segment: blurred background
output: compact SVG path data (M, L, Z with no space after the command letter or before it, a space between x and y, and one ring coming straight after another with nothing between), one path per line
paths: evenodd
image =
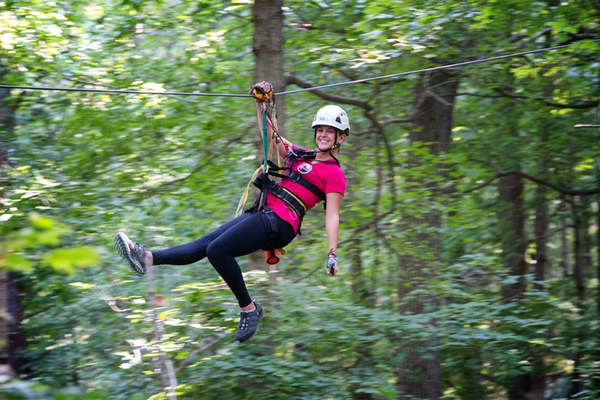
M561 45L568 47L468 66L443 69L275 97L282 136L305 148L313 146L312 118L322 105L337 104L348 112L352 130L339 155L348 183L341 214L340 273L335 277L326 276L327 243L321 206L308 213L302 230L275 268L267 266L262 253L239 259L251 293L267 310L259 334L248 344L233 343L239 313L235 299L206 259L190 266L159 266L142 278L134 277L111 244L118 229L152 250L190 242L232 218L249 178L262 161L254 100L247 97L215 97L52 91L0 87L0 398L35 399L512 399L596 399L600 397L599 176L599 7L597 1L387 0L150 0L94 0L80 1L6 0L0 2L0 85L245 94L256 81L269 80L278 92L387 75Z

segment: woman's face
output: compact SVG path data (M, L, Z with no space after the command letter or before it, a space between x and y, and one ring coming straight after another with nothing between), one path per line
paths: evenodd
M328 126L317 126L316 129L315 141L317 146L320 150L324 151L329 149L336 144L335 142L336 136L336 132L335 128ZM342 136L341 134L337 136Z

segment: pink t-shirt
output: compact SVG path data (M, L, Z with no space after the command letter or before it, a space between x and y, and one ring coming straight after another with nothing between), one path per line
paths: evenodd
M326 195L333 192L345 194L346 179L341 167L332 159L325 162L321 162L305 159L294 159L292 166L292 171L298 171L308 181L313 184L318 188ZM272 195L268 195L266 205L271 209L280 217L291 225L296 233L300 225L299 216L280 199ZM286 177L282 179L279 185L289 190L301 199L308 209L312 208L321 200L313 193L299 184Z

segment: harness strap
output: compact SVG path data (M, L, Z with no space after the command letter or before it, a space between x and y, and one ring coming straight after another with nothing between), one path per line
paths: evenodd
M261 210L265 208L268 194L268 192L274 183L268 177L267 173L263 172L262 171L252 183L255 186L260 189L261 192L256 200L255 204L254 204L253 208L257 210Z
M282 201L298 215L301 224L303 218L308 208L304 202L299 197L289 190L270 180L267 173L261 173L253 183L257 187L261 190L261 193L254 205L255 210L262 210L266 208L266 202L269 190L271 191L271 194L282 200Z
M307 210L307 206L295 195L290 191L286 189L275 183L274 182L274 186L271 190L271 193L275 196L279 198L291 208L294 210L301 220L302 220Z
M269 167L268 174L274 176L282 178L287 177L291 179L294 182L299 184L310 191L318 197L321 201L325 201L326 197L324 193L315 185L310 182L302 176L299 172L290 170L289 167L279 167L273 163L269 161ZM284 174L277 173L273 171L281 171L285 170Z
M277 218L274 212L270 209L266 207L263 210L264 216L268 223L270 227L269 243L270 242L272 243L277 240L279 233L278 225L277 222Z
M322 201L326 201L326 196L318 187L307 180L299 173L296 171L288 171L287 176L291 178L292 181L301 185L312 192L314 194Z

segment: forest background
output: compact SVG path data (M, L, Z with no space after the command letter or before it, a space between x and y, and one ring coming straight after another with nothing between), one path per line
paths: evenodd
M39 91L0 88L0 284L1 396L8 398L161 399L595 399L600 397L599 176L600 133L597 127L575 129L576 124L598 125L600 9L598 1L386 0L241 0L83 1L7 0L0 2L0 84L88 88L247 94L254 81L269 80L277 92L390 74L565 44L566 48L480 64L277 97L278 120L283 135L299 145L311 146L313 114L324 104L338 104L348 111L353 131L341 150L341 163L349 181L341 215L340 274L333 278L325 275L326 241L321 207L310 212L303 225L305 234L296 239L275 269L266 266L263 253L240 259L253 296L262 301L267 313L257 337L244 346L232 342L238 316L235 299L206 260L190 266L162 266L141 278L134 277L111 245L119 228L152 250L189 242L231 218L251 174L262 161L254 101L250 98L203 97Z

